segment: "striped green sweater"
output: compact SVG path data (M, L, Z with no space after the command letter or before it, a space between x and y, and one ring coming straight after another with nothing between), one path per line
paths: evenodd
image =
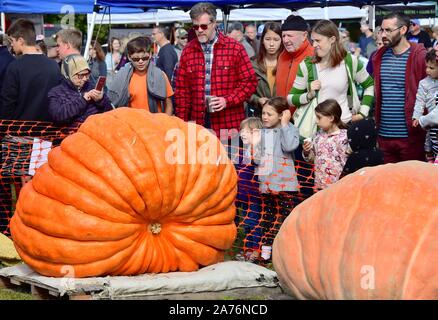
M374 99L374 80L368 73L363 63L356 57L348 53L344 60L347 68L348 80L348 101L352 114L360 114L367 118ZM313 74L312 63L312 57L308 57L300 63L294 84L287 99L289 104L299 107L308 103L307 94L310 88L310 84L315 78ZM364 90L362 102L359 99L355 83L359 84Z

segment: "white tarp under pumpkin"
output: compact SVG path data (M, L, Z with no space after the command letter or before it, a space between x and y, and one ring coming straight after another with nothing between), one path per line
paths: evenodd
M24 263L13 267L0 269L0 276L15 279L21 282L33 284L61 295L89 294L92 299L171 299L177 297L181 299L191 294L199 294L204 293L208 299L208 294L218 293L226 297L236 289L249 289L253 295L268 291L278 295L282 292L279 286L276 272L249 262L228 261L205 267L195 272L177 272L154 274L146 274L135 276L115 276L82 278L78 279L45 277L35 272ZM68 274L68 268L65 268L66 274Z

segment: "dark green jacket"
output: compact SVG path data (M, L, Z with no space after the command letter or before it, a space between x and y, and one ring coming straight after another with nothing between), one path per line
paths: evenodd
M257 85L256 91L251 97L249 101L250 104L255 107L259 108L261 111L261 106L259 105L258 100L259 98L264 97L270 98L274 96L275 96L275 84L274 87L274 95L271 93L266 73L262 71L256 62L257 61L252 61L252 64L256 74L258 81L258 87Z

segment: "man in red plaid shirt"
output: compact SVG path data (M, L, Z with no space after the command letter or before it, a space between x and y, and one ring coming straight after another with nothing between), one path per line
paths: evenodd
M175 111L176 115L186 121L193 121L207 128L213 129L222 140L229 138L233 129L237 134L241 121L245 118L244 103L255 91L257 86L257 79L249 58L243 46L235 40L225 36L217 30L215 6L210 3L199 3L192 7L190 14L197 37L186 46L182 53L176 78L175 103ZM206 96L212 96L207 110Z

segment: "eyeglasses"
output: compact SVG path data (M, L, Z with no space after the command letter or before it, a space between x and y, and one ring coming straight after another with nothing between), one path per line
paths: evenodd
M397 30L402 28L403 26L403 25L397 28L392 30L390 29L381 29L381 33L391 34L393 32Z
M86 72L88 73L84 73L80 74L82 73L77 73L76 76L77 76L79 80L81 80L85 78L89 78L90 76L90 72Z
M202 24L198 25L194 24L193 27L193 28L195 31L199 30L200 27L203 30L207 30L209 25L213 22L211 22L207 24Z
M150 56L151 55L145 55L147 56L136 58L132 58L131 56L131 60L134 62L139 62L141 59L141 61L145 61L149 60Z

